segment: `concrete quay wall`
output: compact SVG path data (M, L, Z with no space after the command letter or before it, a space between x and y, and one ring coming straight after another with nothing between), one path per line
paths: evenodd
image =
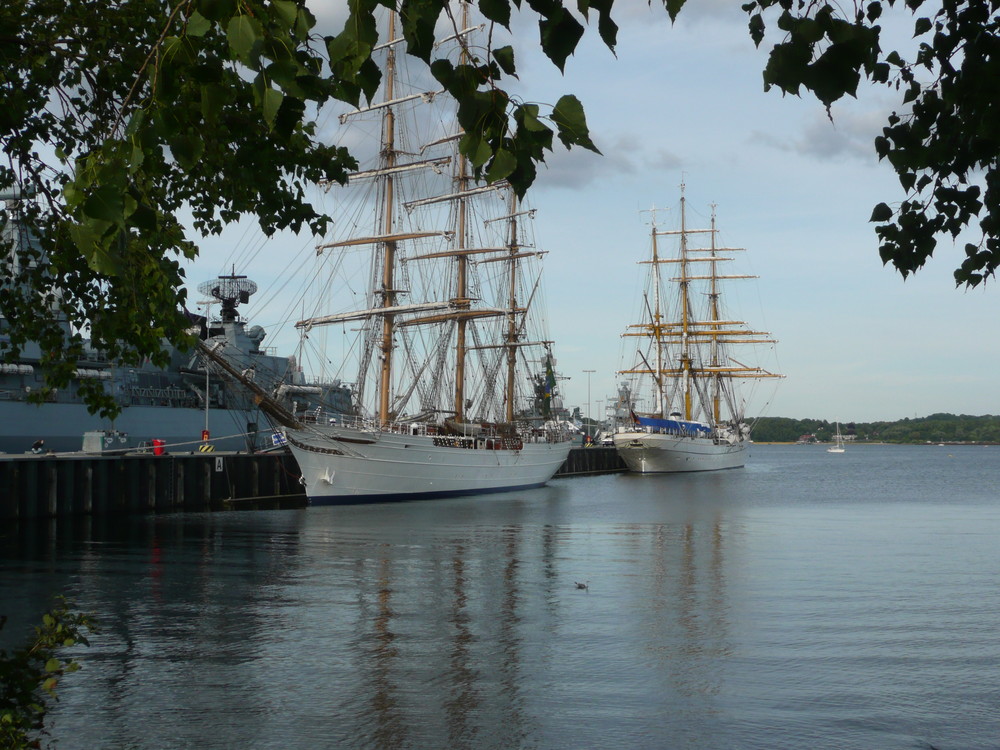
M78 515L153 513L269 507L304 507L307 503L297 464L289 453L225 453L102 455L29 455L0 457L0 520L28 520ZM594 447L574 448L555 476L562 477L622 471L624 467L614 448Z

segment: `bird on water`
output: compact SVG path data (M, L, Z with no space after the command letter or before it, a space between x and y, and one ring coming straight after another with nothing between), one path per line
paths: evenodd
M589 589L589 580L583 583L579 582L575 582L575 585L577 589L585 589L583 590Z

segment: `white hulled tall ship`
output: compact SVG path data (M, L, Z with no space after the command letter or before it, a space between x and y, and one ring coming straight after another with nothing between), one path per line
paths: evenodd
M389 16L387 41L375 50L384 57L382 89L370 106L340 116L353 154L365 148L365 139L378 132L378 142L371 145L372 166L351 176L349 185L337 194L336 226L341 233L316 249L331 273L315 313L296 324L303 333L318 335L320 326L341 332L342 360L354 367L354 416L286 428L287 442L300 467L307 494L312 504L398 499L490 492L544 485L565 461L571 443L543 414L555 393L550 344L530 313L541 303L540 256L529 233L533 212L520 205L507 184L477 184L470 166L455 148L462 134L453 123L454 106L443 92L416 84L405 75L406 56L397 51L396 18ZM476 29L470 29L464 2L461 28L454 36L457 63L469 61ZM540 415L535 407L537 374L547 371ZM351 306L330 312L338 304Z
M744 364L745 355L733 356L736 346L774 346L768 333L755 331L724 313L722 287L724 282L755 277L721 273L721 269L740 248L718 246L714 208L709 229L691 229L686 226L684 186L681 186L680 229L661 230L652 216L651 255L647 261L649 272L643 296L644 321L629 327L624 337L634 337L639 345L630 366L619 373L637 381L632 396L648 398L645 409L631 410L629 422L618 427L613 442L629 470L641 473L695 472L743 467L751 428L744 421L746 404L737 383L781 376L754 365ZM660 238L672 239L673 251L664 254L659 246Z

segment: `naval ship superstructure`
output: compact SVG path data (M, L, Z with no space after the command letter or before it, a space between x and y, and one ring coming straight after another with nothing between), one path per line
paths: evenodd
M43 388L40 347L30 342L15 362L0 361L0 452L14 454L29 452L77 452L86 446L88 451L124 451L152 447L169 452L197 451L210 444L213 450L262 450L282 443L251 394L199 351L184 352L165 343L171 357L168 366L160 369L147 361L139 366L121 366L91 347L78 363L71 386L54 391L43 404L28 402L29 395ZM260 325L249 325L238 312L239 305L247 302L258 287L250 278L233 274L200 284L199 291L217 303L217 315L188 315L204 346L263 389L303 422L326 422L352 413L351 389L340 381L308 383L294 356L281 356L261 346L266 334ZM114 422L91 413L77 392L80 381L98 379L123 409ZM16 220L18 196L4 195L8 215L0 247L12 248L29 240ZM7 339L5 321L0 318L0 343Z

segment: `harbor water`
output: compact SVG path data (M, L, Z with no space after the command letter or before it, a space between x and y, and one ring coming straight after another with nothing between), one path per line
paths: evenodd
M47 725L60 750L199 748L693 748L980 749L1000 747L1000 500L1000 446L849 446L843 455L828 454L821 446L753 446L745 469L696 475L640 476L621 474L556 479L546 488L484 497L356 506L51 521L0 529L0 613L11 616L0 638L6 648L20 639L58 593L100 623L88 646L70 649L83 668L63 679Z

